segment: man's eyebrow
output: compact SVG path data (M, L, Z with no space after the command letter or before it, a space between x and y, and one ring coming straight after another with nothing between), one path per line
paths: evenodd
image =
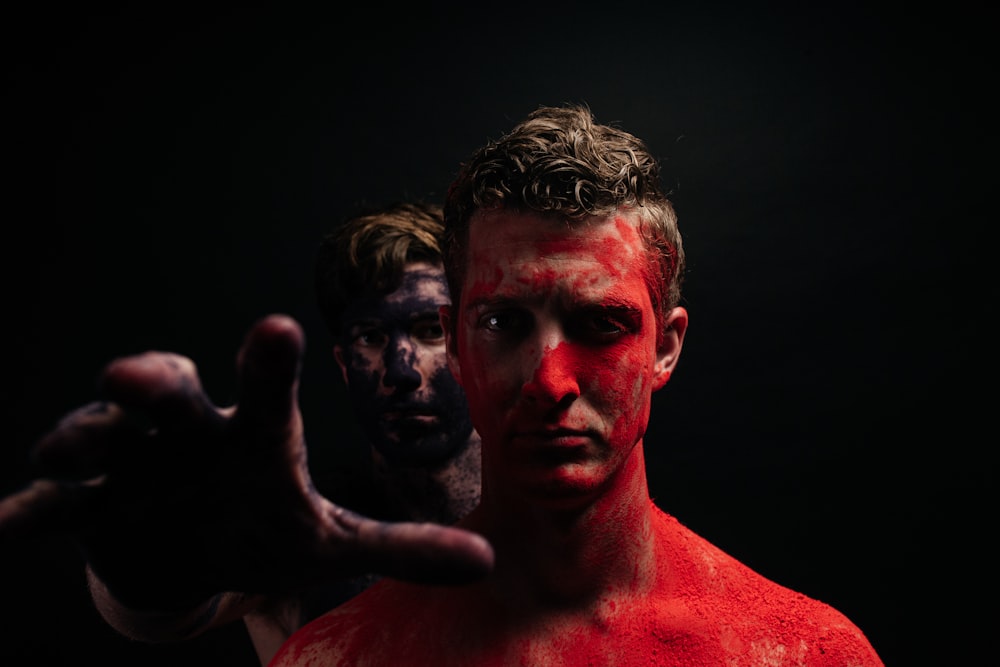
M611 310L620 312L641 313L643 309L632 300L616 297L607 297L588 302L582 302L582 306L591 308Z
M524 303L524 299L519 297L515 299L511 297L497 294L490 294L474 298L468 301L467 307L471 309L500 308L509 307L518 304Z
M343 321L346 329L369 327L377 327L383 324L383 320L376 318L367 317L363 318L351 319Z
M411 321L430 320L432 319L436 321L440 319L439 312L436 308L435 310L426 310L412 313L409 318Z

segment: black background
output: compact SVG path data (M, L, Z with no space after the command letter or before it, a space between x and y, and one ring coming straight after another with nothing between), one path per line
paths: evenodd
M680 218L690 265L685 301L692 319L680 367L656 400L646 444L651 490L660 505L698 532L772 579L832 604L860 625L888 665L971 664L996 618L985 502L992 481L992 352L984 343L997 303L984 260L993 254L991 225L982 205L995 177L986 122L995 74L987 62L986 17L952 2L943 8L745 7L651 3L512 3L400 8L369 2L324 12L249 8L195 12L170 8L8 11L4 25L5 94L3 269L5 347L4 420L11 428L0 449L0 492L12 492L28 481L30 445L65 411L94 398L96 373L114 356L155 348L179 351L198 362L206 388L221 405L232 399L234 354L248 325L265 313L286 312L301 320L309 339L302 396L313 463L319 474L358 450L341 435L354 432L312 293L312 261L321 235L359 204L405 198L439 199L462 159L540 104L588 102L600 121L616 123L643 138L662 161ZM79 558L70 543L56 537L15 546L0 556L0 664L254 665L256 660L239 624L180 646L145 646L124 640L104 625L89 605Z

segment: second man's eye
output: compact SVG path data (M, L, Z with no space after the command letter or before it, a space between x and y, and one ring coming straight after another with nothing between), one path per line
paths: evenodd
M412 336L416 339L428 343L435 343L444 341L444 331L438 319L433 321L422 322L415 325L412 330Z
M353 343L355 345L365 347L379 347L385 344L387 337L382 331L375 329L367 329L359 332L354 336Z

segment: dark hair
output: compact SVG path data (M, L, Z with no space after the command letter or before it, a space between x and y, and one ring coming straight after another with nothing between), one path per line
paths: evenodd
M337 337L341 334L341 317L348 302L363 293L389 294L400 286L405 265L417 261L425 261L438 265L442 263L441 239L443 234L442 213L440 206L419 202L397 202L383 207L368 209L344 222L322 240L317 259L315 279L320 310L330 331Z
M679 304L685 261L676 213L661 187L659 165L642 141L627 132L608 125L597 124L589 108L580 104L561 107L540 107L500 139L481 147L462 168L448 192L444 208L444 259L452 301L458 305L466 266L466 252L470 219L476 209L493 208L537 212L573 222L592 216L607 216L620 209L639 212L639 227L650 257L649 292L663 332L663 321L668 311Z

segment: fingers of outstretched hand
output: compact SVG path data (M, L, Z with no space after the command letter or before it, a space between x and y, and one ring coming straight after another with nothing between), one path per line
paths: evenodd
M42 437L35 447L32 456L34 464L40 468L39 472L48 477L83 479L93 477L106 471L107 464L119 442L138 432L139 428L117 404L96 401L65 415L53 429Z
M56 531L70 530L75 527L78 519L82 514L86 494L97 481L84 484L55 482L51 480L38 480L23 490L0 500L0 543L6 540L29 538Z
M170 426L183 428L207 417L216 417L218 413L203 391L196 367L190 359L173 353L165 352L147 352L142 354L116 359L105 368L100 380L100 387L106 397L122 406L134 420L143 416L151 421L149 427Z
M260 321L250 330L240 351L238 361L240 380L239 405L236 416L240 422L265 435L285 435L300 429L297 402L298 381L305 342L303 330L294 319L283 315L270 315Z
M482 579L493 569L494 553L488 541L480 535L466 530L429 523L402 522L396 523L381 522L365 518L345 510L338 510L335 517L338 526L356 537L356 552L369 571L386 576L411 582L444 585L466 584Z

